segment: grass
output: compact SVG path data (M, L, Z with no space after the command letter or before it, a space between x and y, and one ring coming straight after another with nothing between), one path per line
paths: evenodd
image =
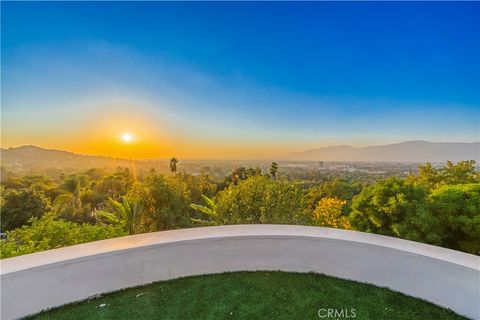
M417 319L466 319L450 311L424 301L382 288L356 282L348 281L317 274L308 274L273 272L240 272L184 278L123 290L85 301L68 305L39 314L29 319L93 319L97 320L106 319L225 319L319 319L318 309L348 309L352 319L351 309L355 309L355 319L387 319L391 320L400 319L410 320Z

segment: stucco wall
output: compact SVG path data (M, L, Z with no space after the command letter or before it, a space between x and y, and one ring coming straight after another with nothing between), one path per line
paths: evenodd
M432 246L388 237L349 231L313 227L272 225L238 225L229 226L187 229L138 235L95 242L2 260L1 265L1 319L12 319L39 312L44 309L83 299L93 295L161 280L193 275L246 270L274 270L304 272L315 272L377 285L427 300L474 319L480 319L480 257Z

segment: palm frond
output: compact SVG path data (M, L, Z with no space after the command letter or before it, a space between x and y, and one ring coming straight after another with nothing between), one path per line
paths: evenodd
M96 214L101 217L104 218L111 223L116 224L117 224L121 222L116 216L117 215L108 212L102 211L96 211Z
M217 216L216 212L212 210L212 209L202 205L192 204L191 203L190 207L211 217L216 218L217 218Z
M201 196L204 201L205 201L208 206L214 210L217 208L217 207L214 201L210 198L202 194Z

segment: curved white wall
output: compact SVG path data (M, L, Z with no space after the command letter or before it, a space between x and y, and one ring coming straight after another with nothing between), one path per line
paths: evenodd
M226 271L263 270L273 270L320 273L382 286L433 302L471 318L480 319L480 257L419 243L381 236L356 232L324 228L278 225L238 225L177 230L138 235L95 242L7 259L1 261L1 319L12 319L39 312L44 309L83 299L96 294L163 280L192 275L217 273Z

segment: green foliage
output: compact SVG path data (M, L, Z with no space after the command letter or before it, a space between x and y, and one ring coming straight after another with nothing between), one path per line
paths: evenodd
M77 222L86 222L85 219L91 211L90 207L84 205L82 199L83 193L83 189L88 185L89 177L85 175L72 175L65 179L60 186L61 194L57 196L53 204L55 211L59 217Z
M443 176L443 180L445 184L457 184L476 183L480 183L480 177L479 173L475 171L475 165L476 163L473 159L468 161L461 161L456 164L452 163L451 161L447 161L446 165L441 172Z
M353 172L338 175L324 170L308 170L285 166L281 179L277 176L278 163L264 164L259 167L238 167L229 174L232 164L225 164L225 171L214 180L206 174L195 175L177 172L178 159L172 158L164 167L164 172L170 168L174 175L164 176L154 169L134 177L128 168L121 167L108 172L101 169L92 169L80 174L65 175L55 171L53 178L38 174L18 175L7 173L2 177L1 206L2 231L9 230L19 239L32 230L28 224L29 218L36 217L36 231L42 226L46 231L44 244L40 233L36 234L31 243L8 240L2 245L10 251L29 252L76 242L63 232L63 227L82 228L89 232L98 227L101 237L108 236L106 230L130 234L195 226L252 223L298 224L348 228L429 243L476 254L480 253L480 198L479 194L480 176L474 161L448 162L444 167L436 167L428 163L419 167L418 173L381 179L382 175ZM46 226L47 221L52 221L65 241L56 238ZM53 208L57 218L40 218ZM262 175L262 168L270 173ZM209 166L203 172L212 171ZM186 169L192 164L185 163ZM92 229L83 223L89 223Z
M41 218L32 218L29 225L25 225L12 231L7 232L7 240L0 242L0 254L1 258L6 258L61 247L87 242L111 238L125 235L122 229L116 226L99 224L95 225L85 224L78 224L57 218L54 213L47 213Z
M415 220L414 217L421 217L425 214L426 206L427 192L425 188L408 183L402 179L392 177L368 187L364 188L361 193L353 199L352 210L350 217L353 227L361 231L376 233L384 235L412 238L414 233L418 233L420 238L428 230L429 226L423 225ZM407 220L413 222L408 226L415 229L409 232L409 236L406 236L406 231L402 224Z
M26 188L42 192L48 197L51 202L61 193L57 188L57 184L46 176L33 174L34 175L27 175L22 177L19 181L21 188Z
M480 183L473 184L453 185L446 185L434 190L429 197L431 214L438 219L440 227L430 231L438 233L442 237L442 241L441 245L454 249L476 254L480 254Z
M346 205L342 208L344 214L348 214L350 211L351 204L354 196L360 193L362 189L362 185L357 182L353 182L343 179L339 179L338 178L326 182L314 187L309 188L305 196L305 201L310 209L314 209L315 207L322 198L335 198L342 199L347 201Z
M59 188L65 192L72 193L73 193L77 192L84 187L87 187L90 181L91 181L88 175L76 174L68 177L63 180L59 187Z
M18 190L10 189L2 190L2 198L0 210L1 222L1 228L2 232L16 228L17 228L27 223L30 218L35 217L40 217L48 211L51 210L51 206L50 201L43 192L30 189L23 188Z
M110 198L115 200L119 200L122 196L126 194L132 182L130 176L126 177L122 174L112 174L114 175L109 175L105 177L96 184L94 188L96 192L100 194L106 198Z
M141 183L139 182L135 183L127 194L128 200L142 199L143 205L136 232L145 232L172 229L193 226L192 218L200 217L190 205L192 203L198 203L202 201L202 193L210 197L215 193L216 185L212 183L207 175L194 176L186 174L180 173L174 176L166 177L152 171L148 177Z
M191 218L191 220L202 225L222 225L227 223L220 218L218 211L218 207L212 198L211 199L204 195L202 197L206 205L190 204L191 208L206 215L210 218L210 221L195 218Z
M226 189L219 192L215 198L218 219L224 223L232 224L253 223L259 223L300 224L309 222L309 218L304 209L302 201L302 190L296 186L286 181L274 181L264 176L253 176L239 182L238 185L231 185Z
M450 185L444 184L443 180L429 179L430 183L436 180L439 187L430 191L424 182L420 184L416 184L410 180L401 180L397 178L391 178L366 188L353 200L352 213L350 217L352 225L357 230L399 237L411 240L428 243L476 254L480 254L480 183L462 183L471 179L468 175L448 173L444 175L458 184ZM431 169L427 167L427 171L431 173ZM422 177L427 177L424 172Z
M179 173L174 179L170 179L169 182L170 184L179 185L188 195L192 202L198 202L203 199L202 195L206 195L206 196L210 197L214 196L217 189L216 184L212 182L208 175L203 174L196 176L185 174Z
M144 199L145 203L145 213L142 217L142 232L147 231L152 231L165 230L191 226L191 222L189 214L192 209L190 208L191 198L191 194L188 188L188 183L181 179L177 179L178 175L167 178L161 175L155 174L151 174L142 185L137 185L135 191L129 195L134 196Z
M450 161L443 167L439 168L434 168L431 163L427 163L424 165L420 165L418 175L413 175L408 178L410 182L411 182L423 185L431 189L444 185L450 185L472 183L480 183L480 174L475 169L475 160L470 160L468 161L461 161L455 164Z
M110 203L115 213L111 213L103 211L96 211L97 215L106 219L113 224L122 226L129 235L135 234L138 229L139 219L142 213L143 213L144 205L143 201L141 200L128 201L126 197L124 197L121 202L110 199Z
M239 181L244 180L250 177L263 175L262 174L262 170L258 167L254 168L247 168L242 166L234 169L231 174L226 177L221 185L220 190L224 189L228 186L232 184L237 185Z

